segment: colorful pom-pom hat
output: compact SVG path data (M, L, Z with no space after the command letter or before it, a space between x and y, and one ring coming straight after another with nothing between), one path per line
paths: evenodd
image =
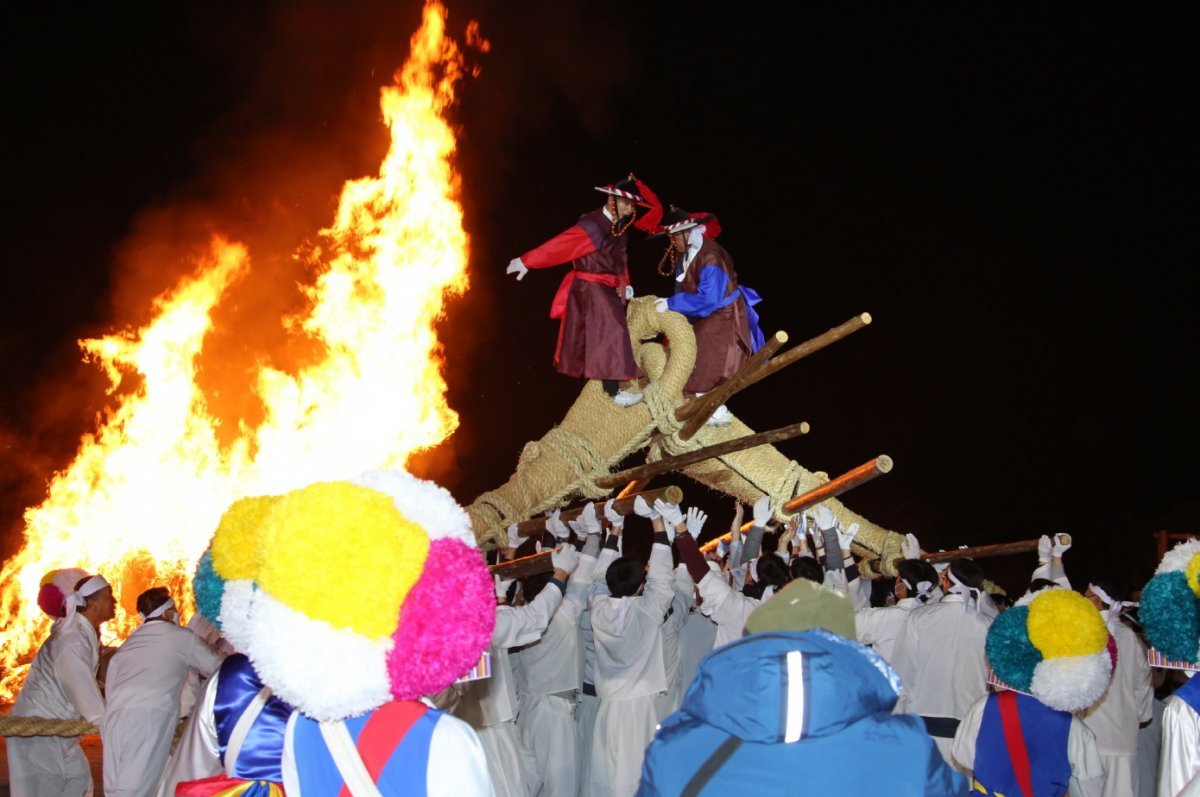
M365 713L393 699L413 699L439 692L476 665L491 639L494 621L494 584L471 530L469 516L445 489L400 471L371 471L352 480L315 483L283 495L243 498L229 506L197 567L194 586L198 611L216 623L230 643L249 657L260 677L278 696L315 720L338 720Z
M1089 600L1073 590L1053 588L1027 594L993 620L986 639L986 653L993 671L1000 680L1018 690L1030 694L1050 708L1072 712L1086 709L1102 697L1108 687L1116 661L1116 647L1102 616Z
M73 568L51 570L41 579L37 601L39 607L49 616L54 619L64 618L66 611L66 598L74 592L76 583L90 575L83 569Z
M1142 589L1138 617L1148 641L1156 651L1171 660L1200 664L1200 540L1193 538L1180 543L1165 554L1154 575Z

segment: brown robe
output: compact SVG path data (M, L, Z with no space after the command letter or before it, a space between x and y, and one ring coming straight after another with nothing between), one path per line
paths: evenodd
M744 297L740 296L731 303L704 317L689 316L695 333L697 350L695 367L683 390L688 393L707 392L723 382L739 369L752 353L752 344ZM677 283L676 292L698 293L702 270L710 265L721 268L729 281L724 296L728 296L739 287L732 259L726 250L713 239L706 238L690 265L683 281Z

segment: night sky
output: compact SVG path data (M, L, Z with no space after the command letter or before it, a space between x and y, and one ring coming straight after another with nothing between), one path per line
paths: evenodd
M1081 9L819 9L552 0L520 2L448 2L452 34L477 19L492 51L472 56L482 71L459 88L459 168L472 251L471 291L451 306L445 323L451 396L463 424L430 471L465 503L508 479L522 447L559 421L582 384L552 370L555 324L546 315L563 270L534 272L517 284L504 266L602 202L592 188L635 171L668 203L717 213L742 281L760 291L763 330L785 329L796 344L866 311L874 324L735 397L729 408L757 431L806 420L813 432L780 448L808 468L836 475L886 453L895 470L842 497L849 506L888 528L917 534L926 549L1019 540L1064 530L1076 536L1066 564L1078 587L1106 570L1138 587L1154 566L1153 531L1197 531L1200 511L1193 473L1196 263L1197 15L1184 7ZM190 269L187 257L214 229L248 242L261 273L284 288L302 277L287 255L329 220L342 180L373 173L386 146L376 93L403 62L420 19L420 3L305 2L51 5L9 13L4 32L5 231L0 246L5 279L0 324L0 554L15 550L22 508L40 502L45 478L65 465L105 404L102 377L79 359L75 339L146 321L152 298ZM666 293L670 284L653 272L664 242L635 236L630 248L637 292ZM1023 588L1033 556L982 562L1010 590ZM729 503L686 481L684 487L724 525Z

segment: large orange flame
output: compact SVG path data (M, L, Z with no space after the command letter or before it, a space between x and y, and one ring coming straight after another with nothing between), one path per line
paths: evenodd
M140 329L81 342L86 359L100 364L109 378L116 407L94 433L86 436L73 463L52 478L44 503L25 512L24 546L0 571L0 699L12 699L50 625L34 601L43 575L56 568L77 567L107 575L118 598L118 616L104 628L106 643L126 637L137 624L132 602L146 586L165 583L190 615L190 575L225 507L242 495L282 492L316 480L345 477L370 468L403 466L410 455L444 441L457 428L457 414L447 405L440 346L434 328L448 297L467 290L468 243L459 202L459 179L451 164L456 138L445 116L465 69L462 53L445 33L446 9L429 0L405 64L381 94L382 111L392 142L377 176L346 182L334 220L309 258L318 264L316 281L303 288L310 304L302 314L281 320L310 345L316 342L322 354L294 374L262 366L253 385L265 414L257 428L239 430L232 444L224 443L196 376L213 310L252 263L245 246L218 238L190 276L156 301L154 319ZM467 33L472 45L487 50L473 23Z

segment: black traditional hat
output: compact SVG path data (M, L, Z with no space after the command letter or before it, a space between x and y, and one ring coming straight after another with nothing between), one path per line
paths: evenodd
M631 200L644 207L651 207L650 203L640 194L634 175L630 173L628 177L604 186L596 186L595 190L606 194Z
M687 231L695 227L715 219L714 215L710 213L698 213L694 214L672 205L669 210L662 218L659 228L651 237L659 237Z

